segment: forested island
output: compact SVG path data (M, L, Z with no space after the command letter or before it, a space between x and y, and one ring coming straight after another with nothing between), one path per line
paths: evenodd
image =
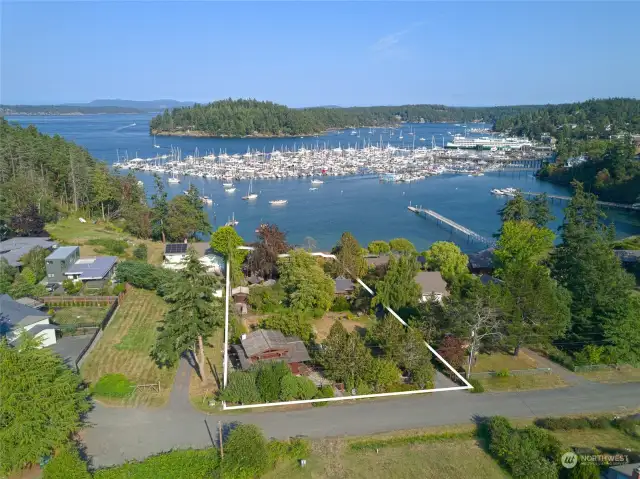
M77 115L102 114L136 114L143 113L143 110L131 107L111 106L83 106L61 105L0 105L0 116L19 115L42 116Z
M232 100L228 99L204 105L196 104L192 107L179 108L168 110L152 119L150 124L151 134L162 135L224 137L292 136L318 134L331 129L370 127L385 127L407 122L415 123L426 122L481 122L493 123L499 118L536 110L542 106L472 107L449 107L442 105L413 105L340 108L336 107L319 107L296 109L274 103L247 99Z

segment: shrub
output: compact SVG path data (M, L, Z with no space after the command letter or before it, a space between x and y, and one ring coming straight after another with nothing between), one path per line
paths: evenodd
M568 479L600 479L601 477L600 470L598 466L592 463L586 462L579 462L575 467L569 470L568 475Z
M575 418L567 417L554 417L542 418L535 421L537 426L551 431L562 430L599 429L603 429L611 427L611 419L602 416L595 418L579 417Z
M535 426L519 430L512 428L508 420L503 417L496 416L490 419L486 425L486 430L489 442L489 451L511 474L515 478L525 478L554 479L558 477L558 470L555 461L561 450L561 443L548 432Z
M509 369L504 368L496 372L495 376L501 378L506 378L510 376L510 372Z
M387 392L402 392L407 391L418 390L419 388L417 385L413 384L402 383L398 383L392 385L387 388Z
M336 296L334 299L331 307L330 310L334 312L340 312L349 311L350 309L350 305L348 301L345 297L341 296Z
M299 391L299 384L295 376L289 374L282 377L280 381L280 388L279 399L282 401L289 401L294 399L298 397Z
M292 375L287 365L281 361L277 361L278 362L264 363L260 364L256 373L256 385L261 398L265 402L275 402L279 400L281 388L281 381L285 376Z
M473 389L469 390L470 393L481 393L485 392L485 390L483 385L478 379L474 379L472 378L467 381L473 386Z
M69 445L58 452L44 468L43 473L43 479L91 479L91 476L87 469L87 463L81 459L77 449Z
M242 424L233 430L229 435L224 445L224 460L221 465L222 477L230 479L252 479L260 476L268 469L270 462L270 457L267 447L267 443L261 431L257 426L250 424Z
M332 386L323 386L317 390L317 392L315 398L319 399L322 398L329 398L334 397L334 391ZM314 407L326 406L329 403L325 401L326 402L322 402L312 403Z
M134 258L140 261L142 261L146 262L148 258L148 249L146 244L144 243L140 243L134 248L133 253Z
M218 449L210 448L202 450L176 450L149 457L141 461L133 461L111 468L97 470L94 474L94 479L207 479L213 477L219 465Z
M121 398L129 396L133 391L133 387L135 384L130 381L123 374L117 373L119 374L108 374L101 377L93 387L92 390L93 394L100 396Z
M412 382L416 385L421 389L431 389L434 385L434 381L435 371L431 363L425 363L413 369L410 372Z
M88 241L87 244L101 247L97 251L97 252L108 255L112 255L119 256L123 255L128 245L127 241L121 240L112 239L104 238L96 238Z
M282 302L285 300L286 294L278 282L274 286L255 286L250 289L248 300L249 305L255 310L262 313L266 313L275 312L282 308Z
M280 331L287 336L299 336L304 342L309 341L313 336L313 327L310 320L309 315L306 311L300 311L284 310L269 316L261 321L260 326L263 329L272 329Z
M128 283L136 287L149 290L156 290L161 296L164 291L164 286L172 282L178 276L177 272L138 261L123 261L118 263L116 270L116 276L121 283Z
M631 417L624 418L617 418L613 423L614 426L622 431L632 437L640 438L640 419L636 419Z
M438 352L444 359L456 369L460 369L465 362L466 352L463 340L452 335L447 335L442 341L440 346Z
M65 279L62 283L63 288L68 295L73 295L77 293L81 290L83 285L81 281L76 281L69 279Z
M580 366L600 364L609 364L609 359L604 346L588 345L574 354L574 363Z
M312 399L317 393L318 389L314 382L308 378L303 376L298 376L294 378L297 382L297 399L307 400Z
M125 292L126 288L125 284L119 283L120 284L116 284L113 289L113 293L114 295L118 295L124 292Z
M256 386L255 374L251 372L234 371L230 374L227 386L220 394L220 398L225 401L238 404L249 404L260 403L261 401L260 395Z

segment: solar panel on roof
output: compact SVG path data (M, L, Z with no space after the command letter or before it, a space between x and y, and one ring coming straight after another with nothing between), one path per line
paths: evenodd
M167 244L165 248L165 252L170 254L173 253L184 253L187 251L187 247L188 245L183 243L179 243L177 244Z

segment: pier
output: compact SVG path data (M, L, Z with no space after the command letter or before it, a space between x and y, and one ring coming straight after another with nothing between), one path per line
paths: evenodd
M448 225L454 230L466 235L467 235L468 239L472 239L478 242L483 243L491 247L495 246L495 241L484 237L473 231L443 216L432 210L410 206L408 206L408 209L418 215L423 215L426 217L432 217L438 222Z
M597 201L597 204L606 207L617 208L636 211L640 211L640 207L627 204L615 203L613 202ZM567 202L571 200L572 196L566 196L550 194L547 194L547 198L552 200L563 201ZM525 196L531 196L535 197L545 194L540 192L536 192L520 191ZM514 197L517 193L506 193L505 192L506 196Z

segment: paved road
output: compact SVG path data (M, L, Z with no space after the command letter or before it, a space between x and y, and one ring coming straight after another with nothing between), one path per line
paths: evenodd
M131 459L141 459L149 455L174 448L211 446L216 436L218 420L228 424L234 422L254 423L263 429L268 437L286 438L300 435L312 438L352 435L362 435L403 429L464 423L483 416L500 415L512 417L526 417L616 411L623 412L640 408L640 383L606 385L595 383L586 383L561 389L500 393L471 394L464 391L443 392L396 399L368 400L347 404L285 412L265 411L257 413L207 415L191 409L166 408L153 410L112 408L97 405L88 418L95 425L83 433L88 454L92 456L95 467L118 464Z

